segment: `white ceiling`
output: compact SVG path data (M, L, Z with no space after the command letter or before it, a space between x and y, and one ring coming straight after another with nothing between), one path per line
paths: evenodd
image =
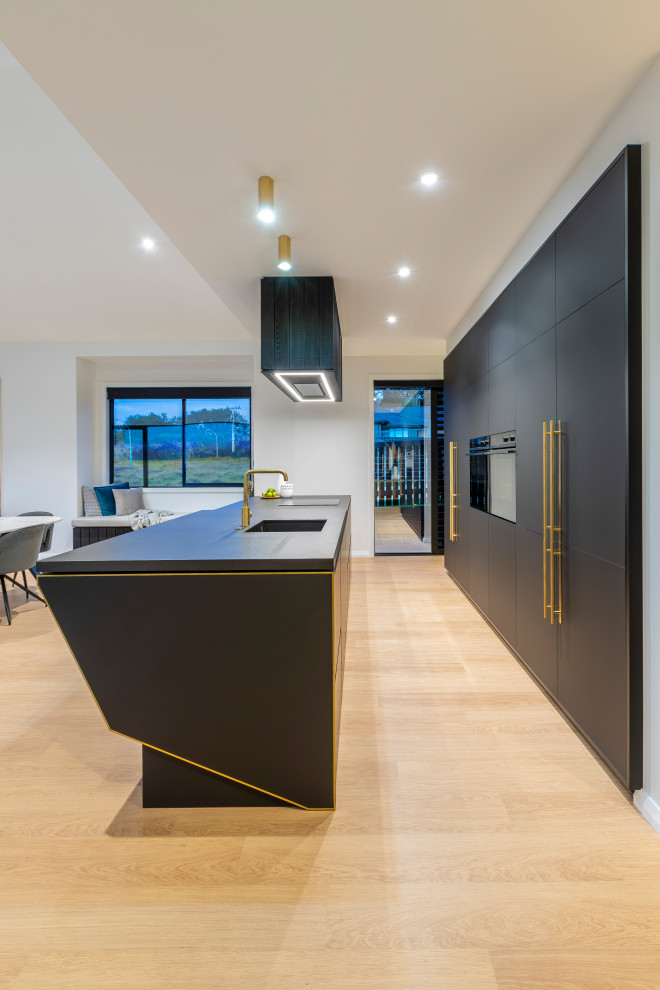
M187 332L198 339L236 338L247 334L236 318L174 246L161 236L153 221L8 52L0 44L0 230L0 340L146 339L178 339ZM139 246L143 236L158 237L158 253L146 254Z
M42 142L41 159L66 186L67 168L87 194L71 201L69 223L64 225L38 167L18 178L22 187L36 182L42 203L21 235L21 217L10 215L10 229L19 242L12 280L51 283L65 265L74 270L102 247L97 284L75 286L93 310L101 290L110 305L123 279L135 295L135 318L125 336L139 335L141 319L157 325L149 306L166 284L164 334L186 335L181 317L191 300L224 337L259 332L259 276L275 274L276 236L285 232L293 238L294 274L331 274L336 277L343 334L349 353L436 351L660 48L659 0L412 0L400 4L385 0L242 0L30 0L4 0L0 8L0 39L102 160L71 159L39 115L13 124ZM270 174L275 180L278 221L267 229L254 219L258 175ZM127 224L150 218L161 232L162 253L146 258L126 238ZM425 191L415 180L429 167L443 177L437 189ZM204 294L208 285L223 304L215 311ZM404 262L414 270L405 282L394 273ZM394 328L383 322L390 311L400 318ZM144 290L145 273L158 292ZM14 93L5 94L11 116ZM191 265L207 284L201 289Z

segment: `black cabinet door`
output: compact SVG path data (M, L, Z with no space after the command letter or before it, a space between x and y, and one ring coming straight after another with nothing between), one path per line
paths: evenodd
M540 334L551 328L556 323L555 312L555 236L553 235L526 266L515 280L515 316L517 349L524 347Z
M457 379L457 363L461 353L454 347L445 357L443 365L443 372L445 396L445 410L449 409L448 395L455 391L457 387L456 383Z
M511 283L502 293L484 316L488 323L488 362L491 369L516 352L515 308L515 283Z
M453 434L449 432L447 415L445 413L445 430L446 430L444 446L445 484L444 540L444 559L445 567L450 573L454 574L455 564L455 558L456 544L450 539L451 529L451 495L450 482L451 478L449 469L451 453L450 442L452 442Z
M552 624L543 615L543 552L541 535L525 529L518 525L516 529L517 641L515 648L526 664L552 695L557 696L557 624Z
M542 533L542 452L543 448L542 423L556 419L556 379L555 332L554 328L539 336L515 355L516 448L516 520L519 525L538 533Z
M468 509L469 503L469 458L465 455L468 448L467 440L469 425L469 396L466 389L456 390L452 387L449 391L449 397L445 411L445 466L445 481L447 493L449 488L450 441L457 444L457 451L455 455L456 475L455 481L456 491L456 540L450 541L450 511L445 512L445 568L465 590L469 592L470 570L470 562L469 551L470 539Z
M560 321L625 276L626 223L626 193L624 159L622 155L556 231L556 320Z
M452 388L458 391L462 390L471 381L470 372L470 345L469 334L466 334L456 345L447 357L445 363L445 380L449 381Z
M482 317L473 327L468 334L470 353L470 381L479 378L488 372L489 365L488 360L488 347L489 325L486 317Z
M488 567L489 571L488 594L488 617L506 640L515 648L516 641L516 526L511 522L489 515L489 546Z
M461 437L463 441L468 442L470 438L482 436L488 433L489 413L489 375L486 374L469 385L464 391L464 409L461 415L459 428L462 432Z
M625 285L621 282L600 295L557 326L557 416L562 424L563 533L567 545L620 565L625 566L626 446L626 380Z
M462 451L460 444L457 455L459 466L457 488L457 507L455 513L456 539L452 542L447 543L445 549L445 564L447 569L466 592L470 592L470 538L469 509L469 481L465 469L460 471ZM467 462L468 458L463 457L463 461Z
M489 614L489 518L488 514L476 509L469 509L470 541L470 586L469 591L472 598L485 614Z
M623 604L625 600L625 569L581 551L566 549L563 559L562 599L563 612L562 623L559 628L558 682L557 699L591 741L626 782L630 780L628 764L628 724L629 700L627 678L626 613ZM631 786L640 786L633 767Z
M453 379L448 378L448 365L446 359L444 369L444 478L445 492L444 533L445 566L451 571L450 562L453 550L453 545L450 539L450 442L456 441L455 422L455 391L452 384Z
M516 429L516 358L512 356L498 365L489 372L488 379L489 394L488 399L489 411L488 420L489 424L488 433L498 433Z

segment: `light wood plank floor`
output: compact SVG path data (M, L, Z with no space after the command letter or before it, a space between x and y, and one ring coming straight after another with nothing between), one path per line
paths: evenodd
M108 732L47 611L37 603L18 606L12 627L0 624L1 765L0 770L0 986L14 990L300 990L366 990L657 990L660 986L660 837L652 831L445 574L441 557L354 560L338 789L338 809L334 814L282 809L143 810L139 803L140 754L138 745Z

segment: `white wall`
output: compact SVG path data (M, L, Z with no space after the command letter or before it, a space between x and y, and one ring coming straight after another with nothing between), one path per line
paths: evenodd
M181 354L161 354L157 345L148 356L140 355L125 356L120 353L87 361L94 369L94 405L95 427L92 439L93 453L93 472L87 474L85 483L103 484L109 482L107 388L113 386L155 386L171 387L182 385L206 386L213 385L244 385L252 387L254 378L254 357L251 349L242 354L206 353L187 353L187 345L180 348ZM150 509L167 509L186 512L220 507L236 501L241 496L240 486L231 488L187 489L145 489L144 496L145 506ZM208 343L202 346L208 352Z
M644 716L644 789L635 795L636 804L660 832L660 607L660 521L657 507L660 503L660 389L656 386L660 376L660 209L660 61L658 56L642 80L617 111L594 144L561 186L449 339L449 348L453 347L517 273L627 143L642 144L643 204L643 288L645 481L644 486L645 571L644 588L645 627Z
M2 458L2 513L12 514L31 509L46 509L64 518L54 531L53 552L71 547L70 519L80 514L80 484L107 482L107 428L105 391L108 385L247 384L253 388L253 466L286 470L297 494L350 494L353 499L353 552L365 555L373 553L373 378L442 377L442 357L345 357L343 401L337 404L294 403L259 372L257 344L241 342L149 342L149 353L128 354L122 342L0 343ZM229 504L242 498L239 489L147 491L144 502L150 507L189 511ZM259 477L257 491L277 481L276 476Z
M68 345L44 343L38 344L4 343L0 345L0 374L2 381L0 420L2 427L2 511L5 516L32 510L45 510L70 519L77 512L77 398L76 363ZM70 545L70 532L64 536L65 525L59 523L54 530L53 548Z
M0 410L2 437L2 511L6 516L33 509L49 510L64 520L55 526L52 553L68 549L72 543L70 520L80 514L80 484L105 484L107 477L106 427L103 379L108 366L112 375L123 369L116 384L135 380L136 357L127 357L125 343L69 343L1 342L0 347L0 374L3 385ZM241 342L221 342L210 347L209 342L174 342L149 343L150 354L144 358L138 378L147 384L163 380L167 365L172 384L199 383L200 379L214 384L235 382L238 351L244 353L239 367L252 369L252 345ZM223 489L214 491L171 493L166 507L183 510L221 506L239 498L241 492ZM163 506L163 495L148 493L146 502L155 508ZM133 368L133 379L127 369Z
M95 367L92 361L82 358L76 358L77 430L77 488L79 492L82 485L90 485L90 479L95 478L95 455L96 399L96 386ZM78 514L82 514L82 499L79 495Z

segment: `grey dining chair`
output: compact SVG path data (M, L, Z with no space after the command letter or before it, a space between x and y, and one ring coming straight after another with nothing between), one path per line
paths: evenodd
M17 587L21 587L26 593L26 601L30 595L45 604L44 599L30 589L27 584L26 571L35 568L40 550L44 537L44 526L36 525L12 531L0 536L0 581L7 620L11 624L11 613L7 593L5 577L9 578ZM23 576L23 585L18 581L10 579L8 574L20 572Z
M44 533L39 553L43 553L51 549L54 523L44 525ZM18 516L53 516L53 513L41 510L37 510L29 512L19 513ZM36 566L29 569L36 579ZM13 584L16 584L16 573L11 580Z
M43 553L51 549L54 523L44 525L44 533L41 547L39 552ZM53 513L41 510L36 510L34 511L19 513L19 517L26 516L53 516Z

